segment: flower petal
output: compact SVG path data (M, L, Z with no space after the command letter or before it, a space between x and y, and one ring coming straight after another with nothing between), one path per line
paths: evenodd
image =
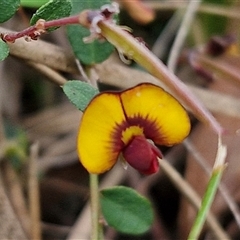
M158 158L162 158L162 154L159 149L158 149L153 145L149 142L147 140L144 136L135 136L129 144L124 148L122 153L124 158L129 164L140 172L144 174L152 174L157 172L159 168L158 159Z
M137 125L143 128L145 137L150 139L156 143L156 144L170 146L174 144L180 143L189 133L190 129L190 123L189 118L185 110L178 101L174 98L168 93L161 88L152 84L148 83L144 83L135 87L122 92L120 96L125 114L127 118L127 122L131 125Z
M95 173L97 174L102 173L110 169L116 162L119 154L121 150L121 141L119 144L115 142L114 135L114 131L118 125L122 125L123 122L126 122L119 95L119 93L107 93L107 92L98 95L91 101L83 114L79 130L77 147L80 160L85 168L91 173Z

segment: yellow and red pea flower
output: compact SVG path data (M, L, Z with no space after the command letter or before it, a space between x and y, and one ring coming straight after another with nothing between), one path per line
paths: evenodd
M126 162L143 174L151 174L157 172L159 167L158 158L162 158L161 151L153 144L169 146L180 143L186 138L190 130L190 123L189 118L186 112L179 102L168 93L159 87L149 83L144 83L121 92L107 92L101 93L93 98L85 110L83 114L79 130L77 147L80 160L85 168L91 173L99 174L107 171L113 167L121 153Z

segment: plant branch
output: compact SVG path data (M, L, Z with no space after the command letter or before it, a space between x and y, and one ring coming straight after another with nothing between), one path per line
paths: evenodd
M50 81L60 86L64 85L67 81L63 76L56 71L49 67L43 64L38 63L30 61L28 61L27 64L28 64L40 72L44 75L48 77Z
M76 63L73 53L69 50L41 40L29 42L27 42L23 39L19 39L13 44L9 43L11 55L24 60L31 62L30 64L41 64L51 69L73 74L79 74L79 70ZM161 86L161 82L148 73L129 68L116 63L111 59L110 59L102 63L94 66L102 82L122 88L126 88L131 87L142 82L149 82ZM210 90L202 89L198 87L188 86L193 93L212 111L235 117L240 117L239 111L240 107L239 99L233 97L225 94L224 95ZM0 32L9 32L10 30L0 27ZM215 102L211 100L215 98Z
M29 61L43 64L53 69L58 70L69 73L75 74L79 73L75 60L73 53L69 49L65 49L58 46L41 40L36 41L26 42L23 38L19 38L15 43L8 43L9 48L10 50L10 54L16 57ZM9 30L4 28L0 27L0 32L9 32Z
M29 37L34 40L35 40L48 29L53 27L57 27L66 25L71 24L79 24L79 15L75 15L75 16L66 17L64 18L47 21L43 20L44 19L39 19L35 25L28 27L30 28L25 29L22 31L14 33L15 32L9 33L1 34L4 41L14 43L16 39L18 39L24 37Z
M153 75L163 82L178 99L181 102L188 108L189 108L198 119L209 124L212 128L218 135L222 134L224 130L212 115L181 81L172 73L167 68L164 64L145 47L134 38L122 29L111 22L110 23L105 15L101 15L101 11L87 11L80 13L78 17L74 16L70 22L72 23L78 20L80 24L86 27L91 28L91 31L94 36L99 36L99 32L110 42L122 52L134 60L141 65ZM45 30L45 26L46 22L43 20L39 20L34 26L40 35ZM7 36L14 36L12 35L6 34L2 36L4 40L14 41L14 38L7 38ZM47 25L50 26L59 25L59 21L52 21L52 24ZM34 39L35 36L31 36L30 33L30 37ZM64 18L61 20L65 20L70 18ZM89 22L92 23L92 26L89 25ZM19 35L14 37L19 37ZM35 56L33 53L31 55Z

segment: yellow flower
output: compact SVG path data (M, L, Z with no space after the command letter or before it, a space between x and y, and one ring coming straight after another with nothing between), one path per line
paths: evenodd
M90 173L100 174L105 172L112 168L121 154L129 165L135 168L143 174L148 174L155 173L158 169L158 158L163 158L160 150L153 144L169 146L180 143L189 134L190 128L190 122L187 113L176 99L159 87L149 83L144 83L121 92L107 92L101 93L92 99L83 114L79 130L77 148L78 146L78 154L83 165Z

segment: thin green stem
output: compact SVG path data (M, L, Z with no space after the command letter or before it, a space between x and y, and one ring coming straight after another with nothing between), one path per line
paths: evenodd
M224 183L222 184L220 183L218 188L222 196L232 213L239 228L240 230L240 209ZM207 161L202 155L196 148L192 142L187 139L183 142L183 143L187 150L193 155L194 159L202 168L210 177L211 172L211 168Z
M218 188L223 172L225 168L225 164L224 164L227 152L227 150L226 146L223 146L221 140L221 136L219 136L218 145L218 150L213 169L210 180L209 180L206 191L203 197L200 209L199 209L198 213L188 237L188 240L193 240L198 239L206 219Z
M190 185L188 182L186 182L177 170L173 168L167 159L163 159L159 161L159 162L161 169L168 177L170 180L186 199L196 210L200 209L201 205L201 199L199 195L196 192ZM206 217L206 223L208 224L209 228L214 234L217 240L218 239L228 239L228 237L215 217L210 211L209 213Z
M91 206L92 224L92 234L91 239L94 240L98 240L103 239L103 233L102 225L99 220L100 212L99 198L98 179L98 175L96 174L90 174L90 188L91 202Z
M204 196L202 200L201 208L200 208L192 228L188 237L188 240L198 239L199 236L203 226L205 222L206 216L208 213L214 198L216 192L218 188L223 171L223 169L219 168L218 170L214 171L209 182L207 189Z

